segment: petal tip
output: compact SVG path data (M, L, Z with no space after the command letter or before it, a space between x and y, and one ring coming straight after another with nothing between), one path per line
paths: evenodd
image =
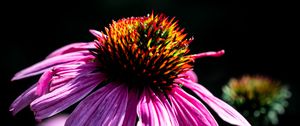
M91 29L88 31L96 37L103 37L102 33L96 30L92 29Z

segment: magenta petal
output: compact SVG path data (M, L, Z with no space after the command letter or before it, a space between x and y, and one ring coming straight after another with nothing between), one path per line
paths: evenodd
M68 53L80 51L86 50L90 49L95 48L94 42L81 42L77 43L73 43L62 47L56 50L50 54L45 58L49 58L54 57L56 56L61 55Z
M128 99L126 111L125 117L124 120L125 120L122 125L125 126L131 126L135 125L136 121L137 114L136 111L137 106L138 102L138 95L136 90L132 89L130 92L129 90Z
M169 97L174 109L178 120L180 125L205 126L218 126L218 125L214 118L204 105L198 100L192 96L188 94L180 88L176 87L175 87L171 93L170 91Z
M69 118L66 122L66 126L92 126L101 124L102 125L122 125L125 115L128 99L128 90L126 86L113 83L110 84L105 86L100 89L91 95L89 96L80 103L72 113Z
M198 78L196 74L193 70L190 70L186 72L178 75L180 77L181 77L185 78L194 82L198 82Z
M36 84L33 85L19 96L11 105L10 108L10 110L13 114L14 115L24 108L28 105L34 100L39 97L36 94Z
M233 108L229 105L213 95L213 94L209 92L206 88L199 84L193 82L189 80L184 79L180 79L180 81L183 85L184 86L190 89L194 92L204 101L220 116L223 120L228 122L229 123L236 125L246 126L250 126L249 122L238 112Z
M66 84L55 90L38 98L31 103L31 110L35 112L35 116L37 120L43 119L51 116L65 109L78 101L83 98L91 91L104 79L104 75L99 73L87 74L89 73L84 73L80 76L71 81L70 81Z
M38 96L40 96L47 93L49 90L50 86L50 82L52 78L54 73L53 70L49 70L45 72L44 72L42 76L40 78L37 85L37 90L36 92Z
M77 52L65 54L66 55L61 55L47 59L44 60L29 67L21 71L16 74L15 75L12 79L12 80L16 80L32 76L37 75L42 73L48 69L54 66L67 63L74 62L78 62L82 61L85 62L94 58L89 51L80 51L82 52Z
M176 123L176 119L168 114L168 112L166 108L156 94L150 89L144 89L137 107L137 113L139 120L137 124L139 126L159 126L157 125L166 126L171 126L175 120Z
M171 105L171 104L168 100L164 94L159 94L159 96L158 96L164 106L165 107L167 112L170 117L171 120L172 118L171 122L172 124L170 125L175 126L179 126L178 118L176 117L175 112Z

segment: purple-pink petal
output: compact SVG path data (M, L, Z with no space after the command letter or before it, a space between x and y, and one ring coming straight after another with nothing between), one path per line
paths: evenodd
M78 51L80 52L75 52L62 55L57 56L47 59L44 60L29 67L15 74L15 76L11 79L13 80L17 80L28 77L40 74L44 72L48 69L52 67L57 65L69 63L74 62L78 62L78 63L82 62L86 62L93 59L95 57L88 51Z
M91 29L89 30L91 34L92 33L96 38L97 36L98 41L99 39L101 43L103 41L108 37L106 35L96 30Z
M171 104L166 97L167 96L161 93L159 94L158 95L158 96L164 106L165 107L168 114L168 117L169 115L171 120L172 118L171 125L174 126L179 126L178 118L176 118L175 111L172 107Z
M49 93L50 83L50 82L54 74L53 70L49 70L45 72L44 72L42 76L40 78L37 85L37 90L36 92L38 96L40 96L47 93L48 91Z
M168 94L169 97L176 114L176 116L180 125L184 125L201 126L216 126L218 125L214 118L207 109L201 102L178 87L174 87L172 91Z
M250 126L249 122L238 112L233 108L223 101L216 97L206 89L206 88L199 84L193 82L189 80L183 79L179 79L178 83L179 82L181 82L183 85L184 86L190 89L194 92L214 110L223 120L228 122L229 123L236 125L246 126Z
M33 85L19 96L11 105L10 108L10 110L13 114L14 115L27 106L34 100L40 96L36 95L36 84Z
M131 126L135 125L136 121L137 114L136 111L137 106L138 102L139 98L138 100L137 90L135 89L131 89L129 92L128 96L128 100L127 105L124 121L122 126Z
M76 108L71 114L67 120L65 125L68 126L80 126L87 125L88 122L90 118L92 118L93 113L95 113L99 105L104 99L106 94L107 94L113 90L116 86L117 85L109 84L101 88L86 98L82 100Z
M168 126L174 124L171 122L177 121L168 114L168 112L163 104L156 94L149 88L148 89L144 89L143 93L141 94L141 98L137 106L137 113L139 120L137 124L139 126L156 126L160 125L164 126Z
M183 73L178 75L178 77L180 77L188 79L194 82L198 82L198 78L196 74L193 70L188 70L190 71L187 71Z
M86 125L84 126L105 125L122 125L123 121L125 117L125 112L127 107L128 97L128 90L126 86L117 84L118 83L111 83L101 88L83 100L76 108L71 114L67 121L65 125L68 126L79 126Z
M89 121L89 125L92 126L100 124L110 126L120 126L122 125L124 120L125 114L126 109L128 100L128 90L127 86L122 84L122 85L119 86L106 95L104 100L98 107L98 108L91 119Z
M76 43L72 43L62 47L56 50L50 54L45 58L49 58L54 57L56 56L61 55L68 53L82 51L90 49L95 48L95 43L93 42L80 42Z
M35 112L35 116L37 120L43 119L51 116L65 109L83 98L90 92L105 78L103 74L99 73L95 73L91 74L87 73L84 73L73 80L70 81L66 84L57 89L38 98L31 103L31 110Z

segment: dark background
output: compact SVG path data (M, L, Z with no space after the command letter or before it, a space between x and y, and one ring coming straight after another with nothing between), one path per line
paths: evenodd
M208 0L195 2L191 0L163 0L159 1L133 0L129 1L121 0L95 0L82 2L74 1L52 1L48 0L39 2L35 1L4 1L0 4L1 10L1 22L0 53L1 57L0 74L1 85L0 114L0 125L8 126L29 125L35 125L35 121L32 113L28 107L19 113L14 117L8 112L8 108L15 98L25 90L39 78L35 77L14 82L10 82L10 80L16 72L41 60L52 51L64 45L75 42L87 41L91 41L95 38L87 31L90 29L103 30L113 19L117 20L124 17L135 16L143 16L149 13L153 10L156 13L164 13L171 17L175 16L180 26L185 28L190 37L194 37L195 39L190 46L192 54L205 51L225 49L227 53L222 58L206 58L197 60L195 70L199 77L199 81L218 97L222 94L221 87L226 84L231 77L239 77L245 74L258 74L268 76L287 84L288 84L293 94L290 100L290 104L285 114L280 116L279 125L285 125L297 123L296 116L299 112L299 102L297 98L299 96L298 65L297 61L299 56L296 44L297 41L292 38L296 33L294 24L295 20L295 8L292 3L271 1L262 1L226 0L222 1Z

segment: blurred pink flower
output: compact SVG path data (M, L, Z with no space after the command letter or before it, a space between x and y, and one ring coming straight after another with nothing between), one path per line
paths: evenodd
M106 34L93 30L90 32L98 38L94 42L86 43L74 43L61 48L53 52L44 60L17 73L12 80L16 80L40 74L42 74L38 82L18 97L11 105L10 110L15 114L25 107L30 104L31 109L35 114L35 119L40 120L52 116L62 111L77 102L82 100L66 121L66 126L99 125L126 125L130 126L135 125L177 125L214 126L218 125L215 119L204 105L193 96L187 93L184 89L191 90L205 102L224 120L232 124L246 126L251 125L237 111L216 97L201 85L197 83L197 77L192 70L192 64L195 59L208 56L216 57L223 55L224 51L200 53L201 54L188 55L188 45L194 39L185 39L186 34L183 34L183 30L177 27L177 23L162 15L151 15L144 17L134 17L120 20L112 23L109 27L105 29Z

